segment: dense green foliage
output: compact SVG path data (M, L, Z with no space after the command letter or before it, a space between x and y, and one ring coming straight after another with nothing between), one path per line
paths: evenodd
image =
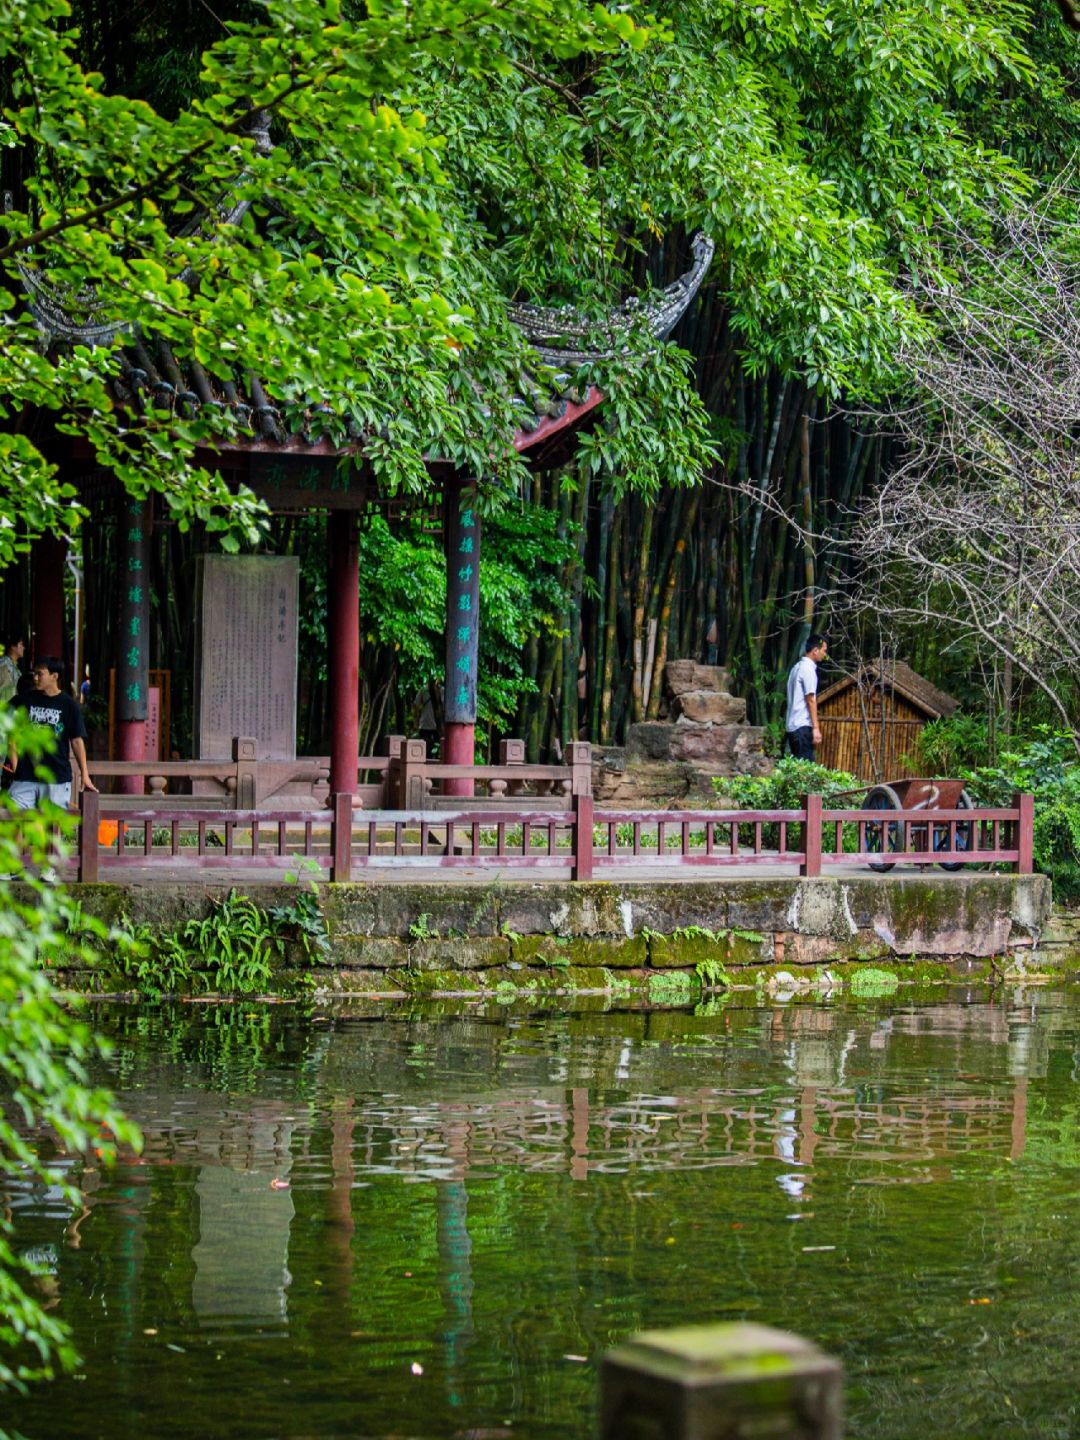
M102 1164L109 1164L117 1144L139 1144L138 1131L119 1113L109 1092L88 1081L88 1064L103 1048L70 1000L61 1002L53 990L49 970L89 963L97 946L120 941L82 911L68 892L40 877L70 838L72 821L58 812L13 812L5 797L0 803L0 871L6 878L28 869L19 895L7 883L0 890L0 1180L31 1178L73 1200L76 1194L62 1160L64 1156L95 1152ZM35 1285L35 1267L12 1247L10 1219L0 1217L0 1393L72 1367L77 1360L64 1325L51 1315ZM44 751L40 733L0 710L0 749L14 736L22 753L40 756Z
M360 532L361 720L360 752L369 753L382 733L415 730L419 710L418 695L443 677L446 569L441 540L426 517L414 514L391 526L383 516L373 516ZM551 510L533 505L505 505L485 519L480 578L482 613L477 717L482 728L508 733L521 698L537 689L526 670L526 649L529 639L559 633L567 600L566 575L577 560L577 550ZM300 747L317 753L325 744L325 699L334 680L326 669L327 637L325 535L321 518L309 518L294 528L287 542L300 558L302 578L300 688L308 703L301 708Z
M1041 733L1024 744L1017 745L999 753L996 766L981 765L962 772L975 802L990 805L1010 805L1017 792L1031 793L1035 798L1034 847L1036 869L1050 876L1057 900L1067 903L1080 902L1080 769L1073 735L1042 727Z
M183 13L154 2L122 17L111 3L76 4L70 27L57 0L9 0L0 58L8 102L4 153L14 199L0 256L14 298L27 261L80 290L94 284L106 318L149 325L214 375L258 373L285 424L359 439L385 490L424 491L426 450L484 476L489 507L531 487L508 441L518 415L512 397L529 358L505 311L505 299L571 303L604 357L588 373L607 393L603 424L583 439L569 515L580 518L579 561L545 567L565 591L560 615L520 657L525 673L486 705L529 739L531 754L580 732L611 742L660 703L647 656L693 654L729 665L759 722L776 715L780 677L851 566L843 541L853 512L891 460L888 443L833 407L831 396L876 395L897 381L899 348L926 327L908 287L912 275L947 272L955 225L980 226L985 202L1006 203L1059 168L1077 132L1076 41L1047 9L1016 1L876 4L865 0L628 6L617 15L541 0L508 8L493 0L341 8L299 0L265 13L237 4ZM100 384L113 360L98 350L43 364L28 319L9 309L11 407L38 405L81 434L132 487L161 486L180 519L261 533L251 507L229 505L216 477L184 470L195 422L163 410L125 431ZM701 227L718 245L700 300L669 345L659 345L632 319L613 335L606 318L615 300L669 282L686 264L686 236ZM32 441L11 424L9 474L37 477L9 537L71 518L61 474L43 486ZM372 678L372 713L409 702L389 648ZM255 104L271 101L269 154L247 132ZM845 637L869 654L883 641L869 611ZM179 673L188 662L165 632L156 662ZM543 477L539 502L559 510L564 477ZM237 225L219 220L221 196L251 205ZM947 686L964 668L937 657L926 668ZM396 640L408 652L426 649L424 621ZM586 654L586 704L575 703L580 653ZM719 483L689 497L684 486L704 474Z
M439 142L405 92L397 109L382 100L426 64L442 59L470 77L507 72L509 47L534 45L561 55L646 41L629 16L550 0L372 3L354 20L333 0L292 0L230 23L191 65L192 90L164 116L141 97L108 91L103 73L79 63L80 42L92 54L93 38L70 23L66 0L6 0L0 11L1 148L14 152L12 203L0 218L0 307L6 331L0 373L4 501L0 561L25 532L67 526L76 514L72 489L17 422L25 406L50 414L62 430L81 435L134 494L158 488L183 524L195 513L212 527L253 531L257 519L211 471L188 466L195 442L228 429L226 417L206 407L196 422L178 405L152 401L137 424L116 409L104 382L116 363L108 344L42 357L34 319L16 303L25 283L114 333L149 330L223 382L255 372L277 404L340 438L351 425L372 431L372 457L384 461L392 483L426 484L418 438L408 432L403 399L428 421L423 439L459 459L506 455L509 436L490 389L478 400L460 354L483 338L494 351L498 324L477 310L456 309L437 287L446 274L454 228L432 203L443 176ZM272 126L269 146L257 134L264 116ZM126 43L148 42L146 26ZM480 353L481 380L492 355Z
M778 761L771 774L759 777L740 776L718 778L713 781L716 792L744 809L778 809L799 808L806 794L820 794L827 800L839 794L858 790L860 782L856 777L846 772L831 770L820 764L786 755Z

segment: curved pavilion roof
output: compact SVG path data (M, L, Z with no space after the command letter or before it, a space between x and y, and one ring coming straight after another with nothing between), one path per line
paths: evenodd
M513 440L514 447L535 465L553 464L604 399L596 385L578 389L573 378L583 365L618 354L630 329L643 323L658 341L667 338L698 292L714 253L714 243L700 232L691 239L692 266L672 284L642 298L630 297L597 324L571 307L553 308L508 302L508 316L552 374L543 382L528 374L518 376L512 403L519 417ZM272 403L263 382L254 373L221 382L195 361L178 357L165 341L148 334L129 334L119 353L119 369L114 384L115 400L139 414L149 407L173 409L191 419L204 407L233 412L239 433L221 448L230 452L332 458L363 452L364 433L357 427L344 444L314 434L312 420L321 406L287 415ZM122 332L116 322L104 317L94 295L65 293L38 270L20 266L28 304L47 350L66 344L111 345ZM257 150L270 150L269 115L257 111L251 127ZM225 197L217 218L228 225L238 223L252 203L248 200L232 203ZM429 466L441 469L447 463L432 455Z
M644 323L659 342L669 335L698 292L713 254L713 242L700 233L692 239L693 266L672 284L641 299L632 296L597 325L569 306L558 309L508 303L509 317L552 373L550 385L526 374L519 376L512 402L520 417L512 442L523 456L540 464L548 461L558 436L566 437L584 423L604 398L596 386L576 387L573 377L582 365L617 354L631 325ZM275 451L324 456L363 451L363 435L358 429L344 445L312 435L311 414L289 417L271 402L264 383L253 374L222 382L196 362L179 358L165 341L149 335L135 335L121 348L114 390L116 400L139 414L149 406L175 408L191 419L205 406L234 413L241 433L224 448L257 453ZM113 343L119 332L116 324L97 317L92 297L67 298L35 271L22 269L28 303L47 348L78 343L94 347Z

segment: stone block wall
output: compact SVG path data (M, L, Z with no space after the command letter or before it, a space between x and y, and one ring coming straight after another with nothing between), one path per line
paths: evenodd
M332 942L330 961L309 972L319 990L346 993L488 993L643 992L650 998L688 1004L692 982L699 988L767 970L802 971L812 978L816 968L872 962L905 965L916 959L936 966L934 973L984 971L1030 973L1046 964L1038 944L1050 918L1050 883L1042 876L976 875L940 879L929 877L684 881L623 884L495 881L489 886L343 884L319 887L318 898ZM126 914L132 922L167 929L204 911L211 899L204 886L82 886L79 897L88 913L113 921ZM262 906L286 904L296 889L268 885L253 892Z

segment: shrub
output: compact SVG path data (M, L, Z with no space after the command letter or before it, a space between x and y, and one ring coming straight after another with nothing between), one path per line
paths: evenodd
M985 717L958 713L949 717L929 722L921 732L910 758L916 773L932 776L956 776L964 769L978 766L990 753L989 728Z
M1010 806L1017 791L1031 793L1035 798L1034 855L1036 868L1051 878L1057 899L1074 903L1080 900L1080 766L1072 735L1041 726L1035 739L1000 755L1000 764L961 771L969 793L977 805Z
M758 777L713 777L715 791L738 808L753 810L801 809L804 795L819 792L826 800L862 788L857 778L847 772L835 771L817 763L798 759L789 755L779 761L771 775ZM775 824L762 825L762 844L768 850L779 846L779 826ZM797 845L799 830L788 827L788 845ZM717 826L716 841L722 844L727 838L726 827ZM845 848L854 848L854 829L844 840ZM830 836L825 836L826 849L833 843ZM858 796L851 796L851 802L856 803Z
M861 786L857 777L846 772L834 771L814 762L797 759L789 755L779 761L771 775L758 777L715 777L712 783L716 792L740 808L753 809L798 809L805 794L820 793L827 799L844 792L859 790Z
M120 935L84 913L68 891L44 878L72 846L76 821L69 813L49 807L17 812L6 795L0 798L0 873L8 880L22 880L22 885L0 884L0 1092L0 1186L36 1184L43 1193L51 1188L75 1214L83 1203L75 1178L79 1167L60 1162L61 1156L93 1155L110 1164L118 1144L139 1146L137 1127L124 1119L110 1093L94 1084L91 1071L108 1047L94 1034L81 1001L56 994L51 977L57 972L92 967L101 948L124 945ZM10 1211L0 1214L0 1412L12 1392L78 1364L67 1325L47 1307L35 1285L35 1264L15 1249ZM14 739L20 752L40 759L52 746L51 733L29 726L19 714L0 706L0 755Z

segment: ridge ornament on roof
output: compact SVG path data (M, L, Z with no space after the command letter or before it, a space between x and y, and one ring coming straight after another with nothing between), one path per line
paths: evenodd
M696 232L691 241L693 260L691 268L670 285L641 299L632 296L609 312L606 322L591 322L572 306L549 308L512 302L508 304L509 317L545 363L558 366L581 366L608 358L619 348L621 335L642 316L655 339L666 339L694 299L704 279L715 250L714 242L702 232ZM590 342L598 335L604 336L603 347L598 350Z

